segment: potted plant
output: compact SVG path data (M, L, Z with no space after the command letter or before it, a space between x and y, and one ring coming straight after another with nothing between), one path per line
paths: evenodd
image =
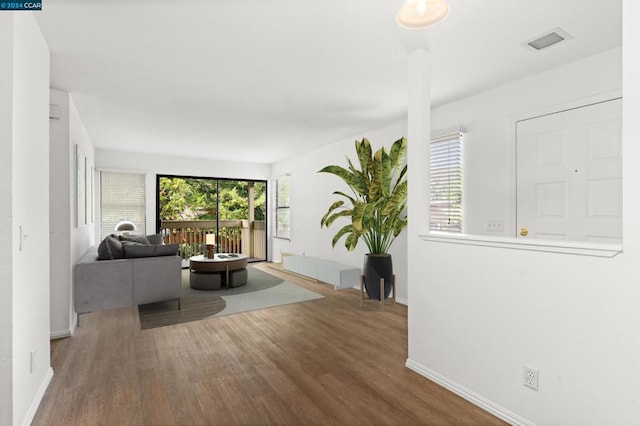
M333 238L332 247L344 236L346 250L353 251L360 240L364 241L369 251L366 255L364 265L365 287L370 298L380 300L380 278L384 278L384 298L388 297L391 290L393 273L391 256L388 252L393 241L407 226L406 206L407 202L407 166L405 162L407 146L407 139L403 137L393 143L388 154L383 147L373 154L369 141L364 137L361 141L354 141L360 169L356 168L347 156L348 169L335 165L324 167L318 173L331 173L341 178L350 188L353 195L338 190L332 193L347 199L334 202L321 220L321 227L329 227L340 217L350 218L349 223L340 228Z

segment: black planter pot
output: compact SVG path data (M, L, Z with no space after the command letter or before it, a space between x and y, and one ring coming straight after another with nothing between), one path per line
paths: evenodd
M372 254L370 253L365 255L364 267L365 287L368 295L371 299L380 300L380 279L384 277L384 298L386 299L390 295L392 287L393 271L392 258L390 254Z

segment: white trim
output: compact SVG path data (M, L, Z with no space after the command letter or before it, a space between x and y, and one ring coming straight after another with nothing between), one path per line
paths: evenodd
M103 167L97 168L94 164L94 171L98 173L102 172L115 173L127 174L150 175L155 175L155 173L151 171L147 170L137 169L123 169L115 167Z
M446 137L449 138L453 138L457 135L468 133L465 127L461 125L459 125L449 128L448 128L431 133L430 141L432 141Z
M48 387L52 379L54 374L53 370L50 366L44 378L32 403L22 423L23 426L29 426L32 422L35 416L43 398Z
M425 241L490 247L531 251L589 256L611 258L623 252L622 245L613 245L543 240L523 240L519 239L470 235L440 233L433 232L418 236Z
M510 118L510 123L512 129L517 122L568 110L582 107L597 103L604 102L620 98L622 98L622 89L609 91L578 99L533 110L515 115Z
M69 337L71 337L72 334L70 330L58 330L60 331L51 332L50 334L50 338L51 340Z
M486 411L514 426L536 426L535 423L529 421L491 401L479 394L457 383L450 380L436 372L421 365L415 361L408 358L405 364L406 367L419 374L425 377L468 401Z
M74 333L77 325L78 324L78 320L79 314L76 313L75 310L72 310L71 315L70 327L69 331L70 336L69 337L73 336ZM72 298L72 302L73 304L73 300Z

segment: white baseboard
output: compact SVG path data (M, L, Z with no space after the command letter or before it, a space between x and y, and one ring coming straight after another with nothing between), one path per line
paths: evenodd
M30 426L34 418L42 400L47 389L52 379L54 374L53 370L50 366L44 378L32 403L22 424L24 426Z
M59 331L55 331L50 333L50 340L58 339L63 338L70 337L72 334L70 330L61 330Z
M436 372L429 369L408 358L406 362L406 367L440 385L486 411L505 421L513 426L536 426L535 424L527 420L497 404L457 383L450 380Z
M77 322L78 314L72 311L70 318L69 329L65 329L56 331L50 331L50 340L71 337L75 330Z
M72 336L74 333L78 323L79 315L79 314L74 311L72 313L70 324L70 335Z

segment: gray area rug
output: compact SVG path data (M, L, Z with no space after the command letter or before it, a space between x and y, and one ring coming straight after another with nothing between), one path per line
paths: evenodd
M177 310L177 302L173 301L139 305L140 324L142 329L148 329L232 314L318 299L323 298L323 296L252 267L248 266L248 280L246 285L237 288L206 291L192 289L189 285L189 269L182 270L182 293L181 310Z

